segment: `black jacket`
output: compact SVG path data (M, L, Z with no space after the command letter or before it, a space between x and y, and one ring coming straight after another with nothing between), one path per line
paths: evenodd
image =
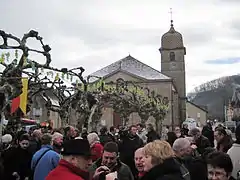
M203 127L202 131L202 135L208 138L209 142L210 142L212 147L214 147L214 131L213 131L211 126L207 125Z
M207 176L208 175L207 170L207 166L203 159L199 156L199 157L186 156L177 160L180 160L182 164L183 163L188 170L190 174L191 178L191 180L206 180L208 179Z
M141 179L142 180L184 180L182 177L181 170L180 172L180 167L173 158L165 159L163 163L156 166L149 170Z
M211 147L211 144L209 140L205 136L201 135L196 141L197 142L195 142L197 147L197 151L201 154L203 154L206 148Z
M134 176L135 176L137 172L134 161L134 154L137 149L143 146L143 142L142 139L140 139L138 135L132 136L129 135L129 136L124 137L119 145L120 158L122 162L129 166Z
M160 137L156 131L152 130L153 131L148 132L147 136L146 134L147 138L147 143L151 142L155 140L160 139Z
M27 150L22 149L19 147L13 147L9 149L8 149L2 153L2 157L4 169L4 179L8 180L12 180L17 179L12 176L13 171L14 172L17 172L20 176L20 180L23 180L30 175L31 169L31 164L32 154Z
M114 141L113 140L111 136L108 135L110 134L101 134L100 136L99 134L100 142L103 146L106 144L106 143Z
M123 163L122 163L118 158L117 163L111 170L111 172L115 172L115 171L117 172L117 176L119 180L133 180L134 178L130 169L127 165ZM92 175L96 170L97 168L101 166L102 159L101 158L99 159L94 163L92 165L89 170ZM102 173L98 179L99 180L104 180L106 175L106 174Z

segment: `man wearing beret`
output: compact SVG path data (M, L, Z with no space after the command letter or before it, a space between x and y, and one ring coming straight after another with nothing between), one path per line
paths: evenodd
M60 161L58 165L54 170L50 172L46 179L47 180L64 180L68 179L77 180L88 180L90 179L88 171L88 169L92 162L91 158L90 147L90 146L87 140L79 139L75 139L73 140L69 140L65 141L63 145L63 149L62 153L63 157Z

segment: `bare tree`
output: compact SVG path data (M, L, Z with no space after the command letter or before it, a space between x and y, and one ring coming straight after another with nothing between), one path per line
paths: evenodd
M84 90L86 90L87 83L84 79L82 75L84 71L82 67L70 69L65 68L59 69L50 66L51 60L50 52L51 48L43 43L43 39L36 31L32 30L25 34L24 34L22 38L19 38L13 35L0 30L0 36L4 42L0 45L0 49L3 49L7 50L11 49L18 50L23 52L18 63L16 58L8 64L2 60L0 64L4 66L5 68L1 74L0 81L0 95L1 99L0 102L1 114L4 114L6 112L6 108L11 105L11 100L19 96L22 92L22 75L25 74L29 77L29 84L28 101L30 106L34 96L40 93L41 94L46 96L47 100L46 107L50 110L57 111L60 115L64 122L68 122L69 114L69 108L76 105L78 112L82 110L83 105L86 100L87 93L76 88L70 88L66 87L61 79L55 80L50 80L48 77L40 78L43 74L41 74L40 69L45 69L62 73L77 77L81 82L84 86ZM60 105L60 109L54 109L49 98L47 98L46 93L48 91L52 91L54 95L58 98ZM44 64L41 64L33 60L29 60L28 56L32 52L42 54L46 60ZM33 38L40 42L43 50L38 50L29 48L26 41L30 38ZM17 44L16 46L10 45L9 41L14 40ZM86 110L80 113L82 114L87 111ZM32 70L34 66L34 73Z

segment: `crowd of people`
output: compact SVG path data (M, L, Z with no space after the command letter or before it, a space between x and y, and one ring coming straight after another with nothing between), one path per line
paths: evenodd
M129 127L110 127L109 131L106 127L101 128L100 132L87 132L87 129L82 129L81 134L77 128L70 126L56 130L37 129L26 132L22 130L13 134L6 133L2 138L0 152L0 179L7 180L77 180L180 180L239 180L240 164L240 126L237 127L235 133L236 140L233 141L231 134L225 127L220 126L213 128L211 124L207 123L202 129L196 128L189 130L187 126L177 127L171 130L168 126L160 135L156 132L151 124L145 125L141 124L133 125Z

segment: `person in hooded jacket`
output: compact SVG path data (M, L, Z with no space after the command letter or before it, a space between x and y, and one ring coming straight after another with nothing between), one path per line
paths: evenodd
M208 122L207 125L204 126L202 130L202 135L208 138L209 142L211 143L211 147L214 147L214 132L212 126L210 122Z
M169 143L165 141L157 140L154 141L149 143L144 146L143 151L144 156L143 157L143 164L145 173L141 180L184 180L181 173L180 166L176 161L174 153Z

